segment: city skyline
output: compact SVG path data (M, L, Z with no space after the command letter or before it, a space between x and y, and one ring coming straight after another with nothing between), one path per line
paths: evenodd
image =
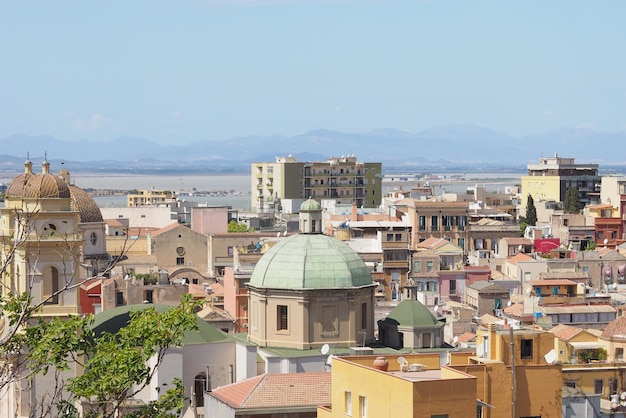
M32 3L12 2L0 5L0 43L5 64L1 70L0 139L16 134L49 135L68 141L110 141L119 137L137 137L164 144L180 144L252 135L295 135L315 128L354 132L391 128L417 132L434 127L466 123L479 125L517 137L565 127L586 127L609 132L623 132L626 89L623 79L625 60L620 53L626 32L621 20L626 5L612 1L599 8L582 1L549 3L430 1L297 1L283 0L151 2L111 2L96 4L62 0Z

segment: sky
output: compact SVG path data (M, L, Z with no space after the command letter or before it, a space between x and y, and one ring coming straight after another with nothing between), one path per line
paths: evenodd
M119 137L138 137L168 145L255 135L296 135L316 128L358 133L387 128L416 132L435 127L469 123L483 126L517 137L565 127L586 127L610 132L626 131L626 2L619 0L600 2L569 0L539 1L457 0L137 0L127 1L34 0L0 2L0 139L16 134L51 135L64 141L110 141Z

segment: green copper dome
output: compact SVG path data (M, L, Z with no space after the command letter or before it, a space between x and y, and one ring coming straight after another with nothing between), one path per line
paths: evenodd
M251 276L249 286L261 288L288 289L325 289L359 287L373 285L369 269L354 250L335 238L320 234L298 234L285 239L270 249L258 262Z
M405 299L399 303L396 307L392 309L388 315L388 317L397 321L399 325L403 326L414 327L412 328L422 327L443 326L444 324L436 319L432 313L419 301L412 299Z
M309 198L302 203L299 210L301 212L314 212L321 211L321 206L319 202L311 198Z

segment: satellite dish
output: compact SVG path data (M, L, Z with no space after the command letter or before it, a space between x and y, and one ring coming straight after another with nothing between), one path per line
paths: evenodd
M620 399L625 400L626 400L626 392L622 392L620 396Z
M513 304L511 300L510 299L507 303L507 307L513 306L511 305Z
M438 304L437 306L436 304L433 309L435 313L436 312L437 312L439 308Z
M557 355L555 350L553 349L552 348L544 357L544 358L548 364L553 364L555 363L557 359Z
M286 236L287 235L287 231L286 229L283 233L283 236Z
M332 366L332 362L334 358L334 355L330 354L332 355L329 355L326 361L326 365L331 366Z
M322 355L327 355L329 351L329 347L330 348L328 344L324 344L321 348L320 351Z
M532 293L532 289L531 287L527 287L525 290L526 294L529 295L530 295L531 291Z
M603 242L605 246L608 242L608 240L606 237Z
M453 339L453 343L456 344L457 344L459 338L457 337L459 336L454 336Z
M280 231L278 231L276 237L280 237Z

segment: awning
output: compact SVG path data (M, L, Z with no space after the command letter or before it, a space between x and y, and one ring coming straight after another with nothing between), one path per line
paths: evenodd
M577 350L586 349L598 349L603 347L603 346L596 342L569 342L568 344L570 345Z
M477 399L476 402L477 402L477 406L489 408L494 408L494 406L483 401L479 399Z

